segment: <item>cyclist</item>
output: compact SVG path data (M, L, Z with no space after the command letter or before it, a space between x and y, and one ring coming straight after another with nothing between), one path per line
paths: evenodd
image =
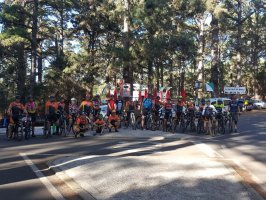
M202 112L206 104L205 99L201 99L201 104L199 106L199 111Z
M10 117L9 123L8 134L8 140L10 140L12 136L12 133L16 127L17 123L18 124L20 116L23 114L21 113L27 113L27 111L23 105L20 101L21 101L21 98L18 94L15 98L15 101L11 102L8 108L7 113Z
M159 120L161 106L165 104L164 103L160 101L160 97L158 96L154 99L153 104L153 109L156 119Z
M142 111L141 115L142 113L141 129L143 130L144 129L145 119L147 115L148 115L152 108L152 103L151 94L148 94L148 98L144 98L142 102L141 109L142 107L141 113Z
M127 99L125 103L124 110L124 111L126 114L126 122L128 126L129 123L131 113L134 113L135 109L135 107L134 103L132 99L132 97L131 97Z
M25 105L25 107L28 113L31 118L32 126L32 137L35 137L35 126L37 111L37 106L33 99L34 98L30 95L28 98L28 102Z
M78 114L79 110L79 108L77 104L77 99L73 97L72 99L71 97L71 101L69 105L69 123L70 127L73 126Z
M211 105L210 103L210 100L208 100L207 99L206 104L203 109L202 114L204 121L204 129L207 135L207 132L208 134L207 125L208 123L212 123L212 119L213 113L217 113L217 111L214 106L215 105Z
M169 120L169 119L172 115L172 110L173 106L171 100L171 98L167 98L166 103L164 105L164 112L165 110L164 119L164 131L167 131L167 120Z
M124 104L124 103L121 96L119 95L117 100L116 103L116 111L117 115L121 116Z
M94 97L93 102L93 116L95 120L96 120L96 119L100 113L101 109L100 107L101 103L100 101L100 97L98 94Z
M58 119L57 115L58 107L58 102L55 101L55 96L51 95L45 105L45 113L47 120L47 125L48 135L51 135L51 125L54 123L57 127L58 125ZM58 131L58 130L59 129L55 130ZM58 134L58 133L59 132L55 133Z
M80 107L79 108L82 113L85 113L89 118L90 113L91 114L93 107L93 103L90 99L90 95L88 94L86 94L85 98L81 103Z
M225 107L222 99L218 99L216 104L214 104L214 106L217 111L217 112L222 113L225 111Z
M111 132L111 129L114 128L115 128L115 132L119 132L118 129L120 125L120 119L118 115L117 115L115 110L113 110L112 109L111 114L108 118L109 124L109 132Z
M229 103L229 111L232 117L232 119L234 123L233 123L235 128L235 132L237 132L237 131L238 116L240 112L239 104L237 100L236 101L236 96L233 96L231 101Z
M96 128L96 133L92 134L95 135L98 133L101 133L103 128L106 124L104 120L103 121L103 116L100 114L97 118L95 122L94 121L94 125Z
M114 100L114 95L110 95L110 98L108 102L108 107L107 114L108 116L112 113L110 112L114 110L116 111L116 102Z
M176 119L179 123L180 119L180 118L184 108L182 101L182 100L183 99L178 97L178 100L175 106L176 118Z

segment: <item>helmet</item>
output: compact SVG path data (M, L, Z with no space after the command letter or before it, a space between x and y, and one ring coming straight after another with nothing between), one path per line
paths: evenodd
M205 99L201 99L201 103L205 103Z
M71 97L71 101L77 101L77 99L73 97L72 99Z
M191 106L193 105L193 102L188 102L188 105Z
M176 97L179 99L180 99L184 98L181 96Z
M222 99L218 99L217 102L219 104L223 104L223 103Z
M28 98L28 100L33 99L32 95L29 95Z
M116 113L116 111L114 110L112 110L111 113Z
M56 97L54 95L50 95L49 98L52 99Z
M16 95L15 98L16 100L20 100L21 98L21 96L20 95Z

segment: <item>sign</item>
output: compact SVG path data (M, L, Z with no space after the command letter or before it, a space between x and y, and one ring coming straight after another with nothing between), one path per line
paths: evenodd
M224 87L224 93L227 94L246 94L246 88L244 87Z
M130 84L128 83L127 83L123 84L122 88L123 86L122 91L122 96L125 97L130 97Z

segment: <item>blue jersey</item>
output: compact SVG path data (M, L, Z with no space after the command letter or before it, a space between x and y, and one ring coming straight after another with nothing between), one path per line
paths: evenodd
M234 113L238 112L238 109L239 105L238 101L232 100L229 104L230 112L234 112Z

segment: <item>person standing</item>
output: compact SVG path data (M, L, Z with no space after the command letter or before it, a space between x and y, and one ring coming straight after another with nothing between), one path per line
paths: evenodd
M230 100L228 107L229 105L229 111L231 115L233 122L233 128L235 132L239 131L237 129L238 119L239 119L238 117L240 113L240 109L238 101L236 100L236 96L233 96L231 102Z
M35 125L37 113L37 105L33 99L34 98L30 95L28 98L28 102L25 105L25 107L28 113L31 118L32 126L32 137L35 137Z

